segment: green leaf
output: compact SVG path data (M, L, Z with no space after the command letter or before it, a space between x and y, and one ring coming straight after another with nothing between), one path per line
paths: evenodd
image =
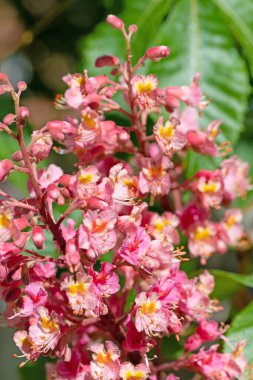
M243 59L239 54L236 48L232 37L224 22L219 10L208 0L182 0L177 3L156 37L155 43L167 45L171 48L171 54L168 60L164 60L150 64L149 71L157 75L159 79L159 83L162 87L170 85L186 85L190 84L196 72L201 72L201 87L203 91L212 101L204 111L203 116L200 121L202 127L206 127L212 120L221 119L223 123L221 128L220 141L227 141L236 142L242 129L249 91L247 67ZM195 173L200 167L212 168L218 161L208 157L201 157L194 152L190 152L186 164L189 168L188 176Z
M242 286L253 288L253 274L245 275L247 274L238 274L224 271L220 270L212 270L210 271L215 278L215 289L213 293L213 296L219 298L217 299L222 300L230 297L234 295L237 290Z
M32 364L27 364L23 367L22 368L18 368L18 372L20 380L45 380L46 376L45 367L46 362L46 358L42 357Z
M253 313L253 301L249 305L238 314L236 316L232 322L231 326L227 334L227 336L231 345L233 346L245 339L247 342L246 346L243 352L246 357L248 358L249 364L253 364L253 321L252 317ZM224 349L225 352L231 352L231 348L229 344L225 344ZM248 379L248 377L244 377L244 379Z
M230 28L236 40L239 42L243 49L245 55L248 60L250 65L251 72L253 75L253 4L252 0L212 0L222 12L225 21Z
M123 12L119 15L124 21L127 26L134 23L138 25L138 31L133 38L133 54L136 60L145 52L146 48L150 46L150 41L152 40L165 16L166 16L173 0L145 0L145 6L143 6L143 0L126 0ZM91 35L81 40L80 45L80 49L82 53L82 63L88 68L90 73L95 74L101 74L101 69L94 68L94 63L97 57L106 54L116 55L121 59L125 58L125 51L126 51L124 39L120 31L114 29L105 22L99 24ZM110 71L108 68L108 74Z

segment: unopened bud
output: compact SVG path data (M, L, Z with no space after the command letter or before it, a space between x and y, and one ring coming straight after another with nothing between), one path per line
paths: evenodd
M138 29L137 25L133 24L129 26L128 30L130 34L136 33Z
M108 15L106 19L107 23L114 27L116 29L122 30L124 27L124 23L121 19L114 15Z
M9 174L11 169L13 168L13 164L10 160L6 159L0 161L0 182L3 182Z
M96 59L95 66L98 67L110 66L114 66L119 64L119 60L116 56L104 55L102 56L101 56Z
M75 267L80 261L80 255L76 244L76 240L74 238L69 240L68 239L66 246L66 251L65 258L66 262L69 267Z
M76 131L76 130L70 123L63 121L59 120L55 120L47 123L47 125L46 125L48 130L51 134L52 138L62 141L65 137L65 134L68 134L73 135Z
M9 80L8 76L4 73L0 72L0 82L5 83L7 83Z
M32 238L35 245L37 249L43 249L45 246L45 237L44 232L42 228L38 226L35 226L32 231Z
M28 118L30 114L28 108L23 106L21 107L20 107L19 111L19 115L22 119L26 119Z
M3 120L3 121L6 125L10 125L15 121L16 115L11 113L6 115L5 116Z
M17 151L13 153L11 157L13 161L18 162L22 161L23 159L23 157L21 151Z
M156 47L152 47L147 50L146 53L147 58L152 59L150 60L158 61L162 59L162 58L166 58L170 53L170 49L166 46L154 46Z
M25 91L27 88L27 84L23 81L19 81L17 84L18 90L21 92Z

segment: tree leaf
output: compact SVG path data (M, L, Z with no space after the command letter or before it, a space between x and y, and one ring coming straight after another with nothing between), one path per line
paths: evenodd
M143 5L143 0L126 0L123 12L119 15L123 20L127 26L134 23L138 25L138 31L133 38L133 53L136 61L142 53L143 54L156 33L162 21L167 14L170 7L174 0L145 0L145 8ZM82 62L89 70L90 74L97 74L101 73L101 69L94 68L94 63L97 57L106 54L116 55L122 59L125 57L125 43L120 31L116 30L109 26L106 22L102 22L97 26L92 34L80 41L80 49L82 53Z
M222 12L224 18L227 24L230 28L234 36L243 48L245 55L249 62L252 75L253 75L253 4L252 0L242 0L244 1L236 0L212 0Z
M242 340L246 340L247 342L246 346L243 352L249 361L249 365L253 363L253 321L252 317L253 313L253 301L249 305L238 314L237 314L232 322L230 329L228 331L227 336L231 345L234 346ZM224 352L231 352L231 348L229 344L225 344L224 348ZM248 377L244 377L244 379L248 379ZM246 374L243 375L246 376Z
M253 274L240 274L228 272L220 270L211 270L212 275L214 275L215 279L215 289L212 295L220 300L222 300L230 297L242 286L253 288Z
M249 93L248 76L246 64L235 47L233 39L223 20L219 10L208 0L181 0L175 6L155 39L155 43L164 44L171 48L170 59L150 64L149 70L158 76L160 87L171 85L185 85L190 84L196 71L201 73L201 87L208 98L213 100L210 105L206 108L200 121L202 126L206 127L213 119L221 119L223 123L221 128L220 141L229 141L236 142L243 127L244 116L247 106L247 98ZM200 156L191 151L189 158L193 171L205 166L212 167L213 158L204 157L200 161Z

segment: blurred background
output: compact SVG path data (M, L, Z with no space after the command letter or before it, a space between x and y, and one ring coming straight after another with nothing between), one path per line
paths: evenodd
M201 123L206 127L211 120L223 119L223 126L220 141L231 141L236 153L250 164L250 174L253 175L253 152L252 148L253 136L253 107L252 86L253 64L253 0L43 0L0 0L0 71L6 72L14 84L21 79L28 83L28 89L23 96L23 105L29 106L31 114L30 123L26 131L28 135L32 130L42 126L50 119L65 117L63 113L54 109L53 102L56 94L63 92L65 87L60 78L67 73L81 71L86 67L92 75L99 72L93 67L96 56L111 53L124 57L124 45L119 33L113 30L103 22L107 14L113 13L121 16L127 25L134 23L138 24L139 30L133 41L134 59L145 52L146 48L158 44L168 45L171 49L171 54L169 59L151 65L146 69L157 75L161 85L189 85L196 71L202 74L201 86L211 103L204 114ZM15 360L11 358L12 353L17 352L11 341L12 329L0 328L0 380L35 379L45 379L42 361L36 367L17 370ZM250 290L241 287L240 281L228 279L220 272L217 276L217 281L222 291L216 290L224 305L224 311L217 318L230 321L234 313L248 303L251 298ZM252 253L251 249L242 253L231 252L228 261L227 257L210 259L209 268L249 274L253 272ZM244 209L246 227L252 240L253 220L253 198L250 191L249 197L236 203ZM188 177L200 167L211 168L218 163L208 159L200 159L197 154L193 153L188 157L187 168ZM18 176L12 175L8 184L9 190L21 196L25 193L25 181ZM0 159L9 157L16 149L7 137L1 134L0 139ZM2 96L0 100L0 117L13 110L9 97ZM67 168L72 158L67 157L63 160L61 156L61 163ZM196 270L196 264L186 267L187 271ZM60 159L55 155L52 159L57 163Z

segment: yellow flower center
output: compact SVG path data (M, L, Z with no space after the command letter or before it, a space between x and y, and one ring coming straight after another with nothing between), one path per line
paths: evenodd
M156 311L156 302L152 301L147 302L142 304L140 309L140 313L145 314L154 314Z
M195 240L207 240L211 235L211 230L208 228L206 228L198 227L195 233Z
M92 117L92 116L87 113L83 114L82 118L85 125L86 126L89 128L94 129L96 125L95 121Z
M86 174L81 174L78 179L79 179L79 183L83 185L87 185L88 184L92 181L93 175L92 173L84 173Z
M234 227L232 226L236 223L236 219L235 216L231 215L228 219L226 223L229 228Z
M85 283L81 282L77 282L69 285L68 290L70 296L74 296L79 295L77 294L83 295L85 294L87 289L87 285Z
M144 378L145 376L145 374L141 371L131 372L133 371L127 371L125 375L125 380L140 380Z
M170 222L167 220L163 220L165 221L159 220L161 221L157 221L155 224L155 228L158 233L159 233L163 232L164 228L169 225L170 225Z
M137 88L137 92L140 94L150 94L152 92L153 88L153 86L151 82L150 81L148 82L139 82L136 87Z
M10 220L7 214L8 213L2 212L4 213L0 214L0 228L8 228L10 225Z
M57 331L58 329L58 325L55 319L51 319L47 317L42 317L41 320L41 325L44 330L48 332Z
M97 356L96 361L100 364L108 364L112 361L111 357L111 353L107 352L109 353L101 353L103 352L97 354Z
M170 124L166 124L165 126L160 126L159 131L161 137L167 139L167 140L171 140L175 133L175 129L174 125Z
M218 183L210 181L210 182L203 184L202 183L201 190L204 192L214 193L215 192L218 190Z

